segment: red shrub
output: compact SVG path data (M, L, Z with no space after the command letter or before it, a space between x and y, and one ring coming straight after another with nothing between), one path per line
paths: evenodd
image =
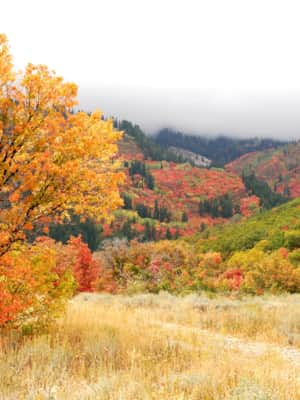
M72 237L68 243L75 252L76 258L73 268L73 273L76 279L78 286L78 290L82 292L84 291L89 292L94 291L96 282L98 278L99 274L100 267L97 261L93 260L92 254L87 244L83 242L80 236L76 238Z

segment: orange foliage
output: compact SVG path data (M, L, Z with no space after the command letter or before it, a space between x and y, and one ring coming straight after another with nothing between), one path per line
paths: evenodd
M241 214L244 216L248 217L252 215L255 211L259 209L260 205L260 200L257 196L253 195L247 198L242 198L240 204Z
M227 171L241 175L243 170L255 170L256 177L266 182L279 193L283 194L288 189L292 198L296 198L300 196L300 169L299 165L300 157L300 143L294 143L296 144L291 144L281 149L270 149L263 151L248 153L228 164L225 167Z
M0 266L0 275L1 279L0 284L1 295L0 300L0 326L5 326L9 324L13 326L21 326L30 323L37 325L47 325L57 314L64 302L64 300L74 293L75 283L74 279L71 273L71 266L72 260L69 256L69 262L66 262L67 258L62 250L62 245L55 244L53 240L46 238L42 238L32 245L24 245L16 247L13 251L8 252L1 257Z
M123 174L120 170L120 163L114 159L117 152L117 141L122 137L121 133L114 130L112 120L104 120L100 112L95 112L90 115L83 112L74 113L73 108L76 104L77 86L73 83L66 83L46 66L29 64L23 72L15 72L6 36L0 34L0 199L1 203L0 224L0 326L10 325L21 326L25 323L47 323L56 316L66 298L74 292L75 283L72 273L72 269L78 280L80 290L92 290L92 286L98 276L98 268L88 249L79 239L75 239L67 246L60 245L49 239L42 238L32 245L26 244L26 235L38 225L45 232L50 221L62 221L69 216L70 212L90 217L97 221L110 220L110 212L122 204L117 186L123 181Z
M62 78L57 76L45 66L29 64L23 74L14 72L8 45L5 35L0 35L0 180L1 203L7 205L1 209L0 220L0 231L5 233L5 238L0 234L0 255L8 251L13 243L24 238L24 230L32 229L32 225L40 223L43 218L49 216L59 219L65 218L70 210L78 214L85 214L97 220L108 217L109 213L122 203L118 193L118 185L122 180L122 173L118 172L119 165L113 158L117 151L116 141L121 137L120 132L114 131L112 121L103 120L100 111L89 115L83 112L73 113L72 110L76 103L77 86L72 83L65 83Z

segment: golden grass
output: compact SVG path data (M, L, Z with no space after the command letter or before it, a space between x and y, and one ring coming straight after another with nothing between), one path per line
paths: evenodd
M221 298L209 299L205 297L193 295L182 298L165 294L155 295L115 296L81 294L70 303L65 316L49 334L31 338L25 337L3 336L0 341L0 399L52 400L57 399L145 400L149 399L175 400L179 399L204 400L254 400L300 399L300 343L297 338L300 332L299 296L287 296L233 300ZM287 347L290 342L295 347Z

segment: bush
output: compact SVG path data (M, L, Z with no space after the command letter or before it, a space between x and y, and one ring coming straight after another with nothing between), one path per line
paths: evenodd
M290 230L292 231L285 232L285 245L288 249L292 250L298 248L300 248L300 230Z
M76 285L75 280L71 271L71 257L65 257L65 252L62 251L62 245L56 244L53 240L46 238L40 238L32 245L25 244L17 246L1 258L0 275L1 276L0 285L1 294L0 301L0 327L5 328L9 327L22 328L22 325L26 331L40 330L46 328L63 310L66 299L73 295ZM65 261L69 259L69 264Z
M72 270L77 283L77 290L80 292L90 292L95 290L95 286L100 272L100 265L93 259L92 254L87 244L82 241L81 236L77 237L71 237L68 243L68 247L70 250L70 252L74 254L74 263L72 267Z
M244 275L240 288L243 291L251 293L255 293L267 290L274 292L280 292L284 291L293 292L300 292L300 268L295 268L294 266L289 260L285 249L280 249L272 253L265 253L259 246L248 251L235 253L227 263L227 267L232 268L238 268Z

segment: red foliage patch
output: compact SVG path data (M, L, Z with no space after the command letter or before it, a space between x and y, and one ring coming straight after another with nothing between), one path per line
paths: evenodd
M99 271L100 267L98 263L93 259L92 254L87 244L83 242L80 236L76 238L72 237L69 241L69 245L74 251L76 255L76 260L73 269L73 273L76 279L78 286L78 290L82 292L90 292L94 290L97 279L99 275Z

